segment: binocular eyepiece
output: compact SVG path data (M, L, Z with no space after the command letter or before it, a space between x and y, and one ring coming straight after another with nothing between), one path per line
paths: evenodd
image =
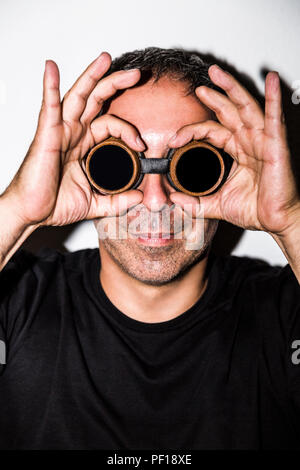
M103 194L117 194L130 189L135 189L141 184L144 174L154 173L165 174L172 187L177 190L193 196L204 196L213 193L218 190L228 177L233 160L227 153L205 142L194 140L182 147L169 150L166 158L146 158L143 152L138 152L131 149L120 139L111 137L97 145L90 150L85 159L85 164L87 176L94 189Z

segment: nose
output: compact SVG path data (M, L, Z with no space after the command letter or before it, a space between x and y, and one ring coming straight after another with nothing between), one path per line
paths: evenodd
M150 210L155 212L157 211L161 211L165 205L170 205L172 204L169 199L170 189L165 175L161 174L145 174L142 182L137 189L143 192L143 199L142 203Z

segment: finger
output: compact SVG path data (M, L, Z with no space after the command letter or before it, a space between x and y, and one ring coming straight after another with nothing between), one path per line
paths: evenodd
M35 185L38 179L38 185L42 176L46 172L54 176L50 180L49 184L56 190L57 182L57 175L59 175L60 160L62 147L62 141L60 128L62 123L61 116L61 110L59 84L59 70L57 64L51 60L46 60L43 81L43 96L41 109L39 115L37 130L21 167L26 168L26 162L31 161L35 162L28 167L30 174L30 181L32 189Z
M91 131L93 136L96 143L102 142L102 141L111 136L122 139L130 148L137 151L141 151L145 150L145 145L140 137L138 132L136 128L131 124L113 115L106 114L94 120L91 124Z
M238 131L243 125L243 123L241 119L238 111L234 104L225 96L219 92L205 86L199 86L195 91L196 95L200 100L203 103L212 110L213 110L217 117L220 122L230 130L234 132Z
M191 196L179 191L174 191L172 192L171 192L169 197L172 202L177 205L181 207L185 214L189 217L197 218L202 216L200 201L199 197Z
M66 94L63 99L63 120L70 122L78 120L85 108L88 97L99 81L109 68L111 64L111 57L107 52L103 52L89 65L76 81L72 87Z
M224 148L229 154L230 147L229 142L232 136L231 131L215 121L208 120L203 122L192 124L187 125L178 130L178 131L170 140L168 144L169 148L174 148L181 147L189 142L194 139L197 140L204 140L213 145L220 148Z
M181 206L184 211L191 217L195 218L214 219L221 220L222 216L220 208L220 200L219 195L220 194L216 193L210 196L195 197L187 195L183 193L175 191L170 194L170 200L175 204Z
M269 72L266 77L265 84L265 132L267 136L273 137L277 137L280 133L284 124L284 117L282 109L281 89L280 86L279 77L277 72Z
M43 81L43 98L42 105L39 118L39 128L46 126L48 128L57 126L61 121L61 109L60 100L59 81L60 83L59 74L59 70L56 63L51 60L46 60Z
M94 194L93 198L94 197L90 212L89 213L87 219L93 219L103 217L109 217L118 216L123 214L131 208L141 203L143 199L143 193L138 190L128 190L123 193L119 194L111 195L100 195Z
M208 72L211 79L215 84L224 90L230 99L235 105L238 110L241 119L245 126L251 128L263 129L264 125L264 118L262 109L256 99L250 94L248 90L244 87L229 73L223 70L215 64L209 68Z
M81 117L81 122L85 122L89 123L97 116L101 109L105 100L106 100L115 94L117 90L125 89L131 87L137 83L140 78L140 71L137 69L129 69L131 70L119 71L114 73L105 78L99 82L92 92L88 98L85 109Z

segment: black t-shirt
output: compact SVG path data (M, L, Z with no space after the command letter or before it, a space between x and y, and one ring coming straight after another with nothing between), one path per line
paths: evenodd
M0 339L6 346L6 364L0 366L0 449L163 449L167 450L200 449L271 449L300 448L300 354L297 350L300 346L300 287L290 267L273 267L262 261L234 256L220 257L210 255L208 267L209 282L203 296L189 309L173 320L151 324L132 319L120 311L110 302L99 281L100 259L98 249L88 249L66 254L43 248L36 256L20 248L0 274L1 295L0 304Z

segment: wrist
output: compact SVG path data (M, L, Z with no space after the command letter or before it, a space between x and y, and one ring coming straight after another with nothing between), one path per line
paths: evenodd
M30 224L26 223L18 211L18 206L12 194L6 192L0 196L0 221L1 225L0 244L0 272L4 267L8 261L16 251L22 244L38 226L37 224Z
M300 230L300 201L296 201L298 202L289 210L288 214L284 217L285 221L284 226L285 224L285 228L277 232L269 232L272 237L284 241L284 240L288 240L296 234L296 232Z
M22 202L19 196L11 190L7 190L0 195L0 209L1 219L8 225L12 225L19 228L21 230L25 230L30 227L34 228L36 225L36 228L40 225L36 223L32 223L24 217L24 215L22 212Z
M299 207L293 211L293 213L289 220L287 228L279 233L270 233L270 234L276 242L282 251L300 283L300 202Z

